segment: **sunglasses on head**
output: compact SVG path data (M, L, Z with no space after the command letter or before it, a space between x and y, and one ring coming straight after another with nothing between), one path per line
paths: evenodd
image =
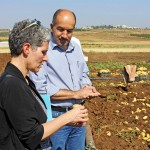
M36 26L41 26L41 22L35 19L31 21L31 24L30 24L21 30L22 31L23 31L31 27Z

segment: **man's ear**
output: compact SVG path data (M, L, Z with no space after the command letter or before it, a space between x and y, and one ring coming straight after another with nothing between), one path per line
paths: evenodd
M28 43L24 43L22 49L23 54L27 56L29 55L27 54L29 54L31 49L31 45Z

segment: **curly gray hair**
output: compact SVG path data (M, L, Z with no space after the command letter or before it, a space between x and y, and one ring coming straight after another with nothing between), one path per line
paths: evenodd
M22 47L24 43L29 43L35 50L38 47L42 46L42 43L46 41L50 42L49 41L50 39L50 35L49 30L41 25L40 21L35 20L37 19L31 20L27 19L16 23L15 24L9 35L9 46L11 54L11 56L19 56L22 52Z

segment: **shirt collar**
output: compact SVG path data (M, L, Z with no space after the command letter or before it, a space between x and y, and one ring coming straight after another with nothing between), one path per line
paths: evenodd
M56 49L54 48L58 49L59 47L59 50L64 51L64 49L60 47L60 46L56 44L54 39L51 33L51 39L50 43L49 43L53 51L54 50ZM71 39L68 47L66 51L69 52L73 50L74 50L75 46L75 45L72 41Z

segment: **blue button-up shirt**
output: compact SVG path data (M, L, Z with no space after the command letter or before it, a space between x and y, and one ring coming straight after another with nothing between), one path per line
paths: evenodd
M62 89L66 89L74 91L76 91L82 88L82 84L85 84L92 85L92 84L88 77L89 70L84 59L84 57L79 40L73 37L71 40L69 45L66 51L59 47L52 39L49 44L49 49L47 53L48 57L48 61L44 63L42 67L38 73L31 73L29 74L31 79L35 83L37 90L41 93L53 95ZM74 103L78 103L81 101L77 100L78 101L71 99L69 100L55 100L51 101L53 105L58 106L68 107L73 105Z

